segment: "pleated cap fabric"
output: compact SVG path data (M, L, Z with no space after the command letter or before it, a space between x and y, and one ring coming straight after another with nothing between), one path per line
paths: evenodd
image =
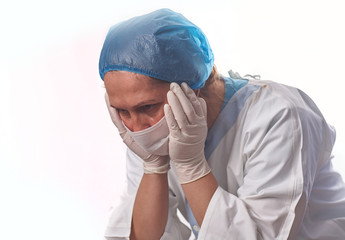
M103 81L106 72L116 70L128 71L145 75L169 82L177 82L178 84L185 82L193 89L198 89L203 87L212 70L214 62L214 55L207 39L202 30L187 19L181 14L175 12L169 9L161 9L145 15L138 16L117 24L111 27L107 35L101 52L99 64L99 72Z

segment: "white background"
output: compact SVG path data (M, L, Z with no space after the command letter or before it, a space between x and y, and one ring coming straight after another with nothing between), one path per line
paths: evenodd
M180 12L204 30L214 51L218 68L224 75L230 68L242 74L260 74L263 78L299 87L312 97L323 113L327 121L337 128L337 141L334 151L334 165L345 177L345 116L344 112L345 96L344 89L345 43L345 5L343 0L320 1L316 0L301 0L279 1L275 0L207 1L188 1L184 0L164 1L73 1L69 0L51 1L20 1L1 2L0 9L0 239L60 240L80 239L87 240L102 239L109 207L118 202L125 178L124 148L109 118L103 99L104 89L98 73L98 58L108 28L119 21L164 7Z

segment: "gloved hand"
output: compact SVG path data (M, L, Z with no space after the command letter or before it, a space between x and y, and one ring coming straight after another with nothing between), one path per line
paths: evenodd
M105 97L106 104L112 120L115 125L116 126L123 141L127 146L130 149L142 159L144 160L143 166L144 168L144 173L149 174L157 173L160 174L167 173L170 168L169 160L169 156L160 156L147 152L140 147L133 139L128 133L116 109L110 106L109 98L106 92Z
M174 163L179 180L181 184L192 182L208 174L211 170L204 156L204 145L207 135L207 122L206 118L207 114L207 108L205 100L197 97L194 92L186 83L182 83L181 87L175 83L171 83L170 88L172 90L167 93L168 104L164 105L164 110L170 133L169 138L169 155L172 162Z

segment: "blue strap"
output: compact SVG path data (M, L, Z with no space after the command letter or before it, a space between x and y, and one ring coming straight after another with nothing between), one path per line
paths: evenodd
M223 77L225 84L225 94L222 109L219 115L211 128L208 132L207 138L205 144L205 158L208 160L211 155L218 145L221 140L234 124L247 99L253 92L259 88L259 86L253 85L247 85L248 80L243 79L239 79L229 78ZM190 223L192 231L197 239L200 228L193 214L189 204L187 200L185 200L188 222ZM236 92L237 93L235 98L232 98ZM244 88L242 87L247 86Z
M248 80L242 79L235 79L228 77L223 77L225 85L225 94L221 110L222 111L229 101L234 94L240 89L248 83Z

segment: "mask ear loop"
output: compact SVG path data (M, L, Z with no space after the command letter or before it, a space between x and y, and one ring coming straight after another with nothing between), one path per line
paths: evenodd
M198 98L200 94L200 89L196 90L194 90L195 93Z

